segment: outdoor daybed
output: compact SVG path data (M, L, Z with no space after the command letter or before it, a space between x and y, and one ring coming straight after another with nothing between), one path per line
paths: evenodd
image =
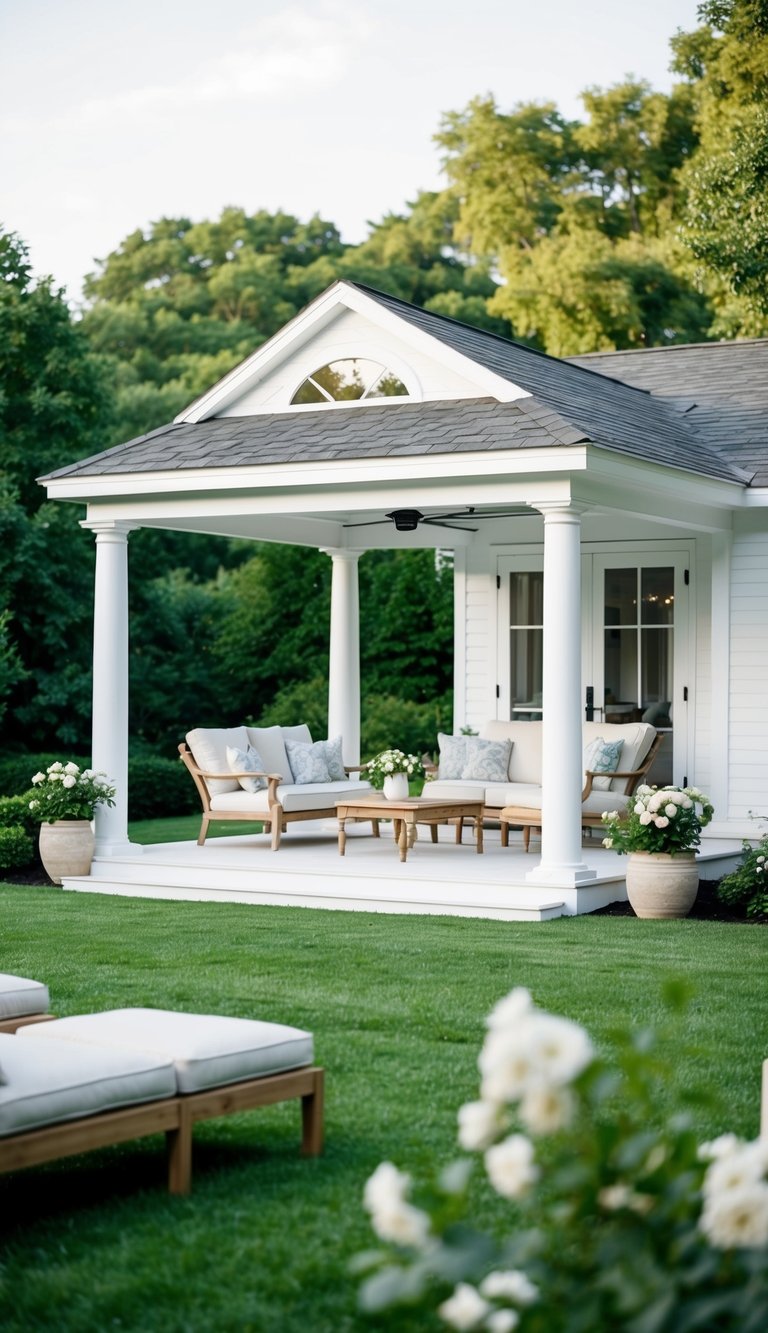
M192 1127L198 1121L295 1098L302 1100L302 1152L316 1156L323 1147L323 1070L313 1065L313 1035L281 1024L151 1009L122 1009L22 1026L15 1035L0 1034L0 1172L4 1173L159 1132L165 1133L168 1157L168 1187L171 1193L187 1194L191 1186Z
M180 756L193 778L202 802L203 812L198 844L203 846L211 820L256 820L271 827L271 850L277 850L288 822L336 817L335 802L350 794L357 796L373 790L370 783L349 777L363 770L344 766L341 755L341 738L313 743L307 725L288 727L197 728L187 734L186 743L179 746ZM378 836L378 821L372 821L374 836Z
M509 824L523 827L526 851L531 827L541 827L541 721L489 721L484 727L480 736L440 736L440 763L435 780L428 785L428 794L436 799L454 796L465 798L482 795L485 819L501 820L502 842L507 845ZM630 795L647 774L661 742L653 725L641 722L617 724L594 722L583 722L585 782L582 797L582 825L599 827L603 811L620 810L627 805Z
M48 1013L49 1005L49 989L42 983L10 974L0 973L0 1033L13 1033L23 1025L48 1022L54 1017Z

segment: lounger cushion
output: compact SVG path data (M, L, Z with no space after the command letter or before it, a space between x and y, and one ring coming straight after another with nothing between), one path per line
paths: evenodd
M0 1020L47 1012L49 1007L49 990L43 983L9 974L0 973Z
M139 1053L174 1063L178 1092L185 1093L276 1073L311 1064L313 1059L313 1039L310 1033L286 1025L239 1018L140 1008L128 1008L54 1020L46 1025L48 1037L79 1047L99 1047L99 1052ZM29 1045L28 1035L32 1027L23 1030Z
M70 1042L48 1039L32 1043L20 1041L18 1035L0 1034L0 1062L6 1081L0 1088L0 1137L127 1106L176 1096L176 1078L173 1064L167 1056L156 1053L88 1046L75 1046ZM35 1028L54 1024L36 1024Z

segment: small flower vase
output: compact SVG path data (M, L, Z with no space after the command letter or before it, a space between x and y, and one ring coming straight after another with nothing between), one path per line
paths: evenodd
M385 798L392 801L407 799L409 795L409 787L407 773L400 772L384 777L383 792Z
M90 822L86 820L58 820L52 823L44 822L40 824L39 843L40 859L52 882L61 885L63 877L89 875L94 853L94 835Z

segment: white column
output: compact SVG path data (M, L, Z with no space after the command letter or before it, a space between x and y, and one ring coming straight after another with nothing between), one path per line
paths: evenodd
M543 503L536 506L544 515L543 666L542 730L542 851L540 865L525 877L531 882L571 888L596 878L596 872L588 867L582 858L581 795L583 787L581 657L581 516L574 507Z
M98 771L104 771L116 786L115 807L98 806L95 815L96 858L123 855L129 850L133 856L141 849L129 843L128 834L128 579L127 542L132 523L87 520L81 525L95 532L96 549L93 636L92 766Z
M343 736L343 761L349 765L360 765L360 665L358 564L361 551L332 549L325 552L332 558L332 575L330 621L329 683L328 710L328 737Z

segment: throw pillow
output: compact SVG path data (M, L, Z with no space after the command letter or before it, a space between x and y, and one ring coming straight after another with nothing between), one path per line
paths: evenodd
M311 744L285 739L285 745L294 785L311 785L333 781L329 770L327 741L319 741Z
M466 759L461 778L468 780L478 780L492 782L507 782L509 761L512 749L512 742L508 740L502 741L485 740L479 737L467 737L466 742Z
M439 779L456 780L461 779L466 759L467 737L448 735L438 732L439 758Z
M345 781L347 776L342 753L342 737L340 735L321 743L326 746L326 759L329 776L332 781Z
M620 754L624 744L623 739L607 743L602 737L596 737L584 750L583 760L585 770L601 773L614 773L618 767ZM611 778L594 777L592 783L592 790L611 790Z
M265 765L257 750L249 745L246 751L233 747L228 746L226 752L228 766L232 772L242 772L265 773ZM264 777L241 777L237 780L244 791L255 793L268 787L268 780Z

